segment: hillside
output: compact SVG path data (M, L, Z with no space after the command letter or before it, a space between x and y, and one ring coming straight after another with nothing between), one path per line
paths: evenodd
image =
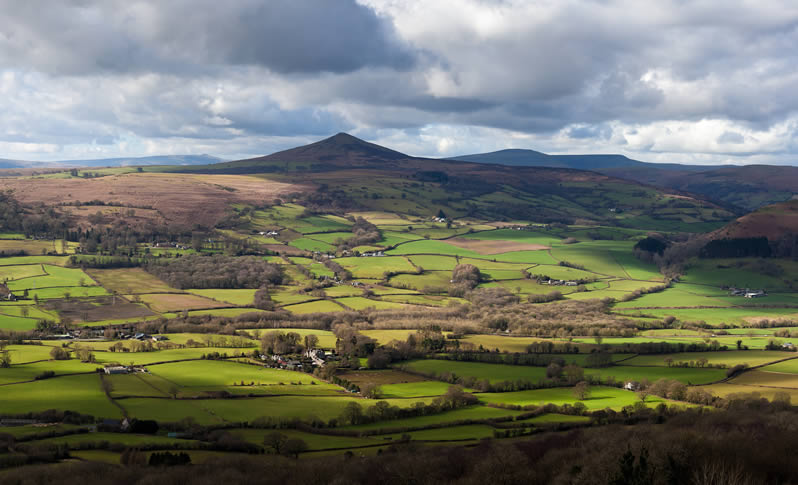
M601 170L605 174L649 184L681 190L702 195L712 200L726 202L750 211L766 205L791 199L798 191L798 167L787 166L749 165L747 166L715 168L698 172L686 170L661 170L645 167L614 168Z
M757 165L739 166L728 165L718 166L691 165L671 163L649 163L630 159L622 155L551 155L527 149L509 149L486 153L459 156L449 159L469 162L529 167L557 167L596 171L609 176L700 195L710 200L731 205L743 211L751 211L768 204L789 200L796 192L798 185L798 167Z
M495 164L514 166L539 167L559 167L586 170L601 171L605 169L621 168L626 169L646 169L654 168L667 171L697 171L706 170L705 166L686 165L670 163L660 164L655 164L634 160L620 154L588 154L566 155L552 155L528 149L507 149L493 152L478 154L464 155L448 158L454 160L478 163Z
M778 240L786 234L798 234L798 199L766 206L756 211L741 217L712 234L713 238L738 238L767 237L770 241Z
M658 230L681 230L702 232L716 228L732 218L732 213L724 207L697 199L687 193L666 191L636 182L618 179L594 172L569 168L521 167L413 157L345 134L338 134L325 140L258 158L196 167L172 167L169 171L191 173L256 175L290 183L315 183L319 189L312 204L321 209L335 207L352 209L397 210L416 216L432 216L442 209L454 217L488 217L506 220L532 220L540 222L599 223Z

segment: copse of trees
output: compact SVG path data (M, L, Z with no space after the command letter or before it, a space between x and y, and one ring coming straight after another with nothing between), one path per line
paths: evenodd
M338 246L342 249L349 249L354 247L372 244L381 240L382 236L376 225L372 224L362 217L357 217L354 221L351 230L354 235Z
M751 238L728 238L712 240L705 245L701 250L699 254L700 258L729 258L752 257L769 257L773 254L770 245L766 237L753 237Z
M145 269L174 287L183 289L188 288L258 288L268 285L278 285L282 283L284 278L283 269L278 265L268 263L261 258L255 257L234 257L219 255L208 256L198 255L187 255L179 258L153 259L146 264Z
M463 297L468 292L474 289L480 282L482 278L479 268L471 264L459 264L453 269L451 281L448 292L449 295L455 297Z

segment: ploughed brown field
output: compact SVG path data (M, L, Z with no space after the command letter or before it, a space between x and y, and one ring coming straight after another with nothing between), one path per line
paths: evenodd
M62 319L66 318L75 322L88 322L112 319L122 319L142 317L151 317L156 315L143 305L134 303L120 296L113 297L107 296L88 299L54 300L46 302L43 306L49 310L58 311Z
M211 226L224 217L230 204L241 203L258 203L271 200L287 193L307 191L310 187L299 184L272 181L263 178L238 175L215 175L137 173L85 179L50 179L6 178L0 179L0 188L13 190L17 199L26 204L40 202L49 205L65 202L101 200L139 207L151 207L156 210L169 222L193 226L197 224Z
M446 242L455 246L474 251L483 254L497 254L514 251L525 251L544 250L551 249L547 246L538 244L525 243L512 241L486 240L477 240L461 238L446 239Z

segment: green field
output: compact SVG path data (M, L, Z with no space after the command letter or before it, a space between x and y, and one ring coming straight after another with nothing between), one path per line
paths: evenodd
M343 429L356 430L370 430L415 427L422 427L437 424L451 423L468 420L484 420L517 416L521 412L510 410L493 408L482 406L470 406L468 407L433 415L424 416L351 426L344 427Z
M99 375L83 375L59 377L30 383L9 385L3 387L2 408L4 413L17 414L57 409L77 411L99 417L118 418L122 416L121 410L112 404L101 390ZM53 401L54 396L58 396L57 401Z
M405 307L401 304L388 301L369 299L362 297L355 296L351 297L345 297L336 299L337 302L345 306L354 310L361 310L370 308L379 310L382 309L395 309Z
M211 388L227 386L231 386L241 381L248 382L254 382L258 385L266 385L284 383L300 383L307 385L312 383L321 384L318 380L306 374L302 373L223 361L191 361L158 365L149 367L151 373L181 387L198 388Z
M550 389L542 389L500 393L490 393L478 394L480 400L486 403L509 404L523 406L539 406L547 404L554 404L559 406L576 402L572 388L552 388ZM618 409L633 404L640 400L634 392L611 387L599 386L590 386L590 395L587 399L580 401L590 410L595 410L607 408ZM661 402L663 400L651 395L645 403L650 404Z
M232 304L238 306L251 306L253 303L254 295L257 290L251 289L212 289L210 290L200 289L194 290L186 290L190 293L211 299Z
M332 301L326 300L319 300L306 303L302 303L285 306L285 309L292 313L299 314L321 313L326 312L339 312L344 311L344 308Z
M396 273L415 273L416 269L406 258L400 257L387 257L338 258L336 262L351 272L357 278L382 278L385 272Z

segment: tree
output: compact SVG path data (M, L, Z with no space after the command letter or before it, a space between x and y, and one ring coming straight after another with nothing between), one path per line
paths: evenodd
M306 349L310 350L315 348L318 344L319 338L314 334L309 334L304 337L304 344Z
M380 397L379 386L378 384L371 382L365 382L360 385L360 392L363 397L371 399L377 399Z
M267 434L264 438L263 444L268 448L272 449L274 453L279 454L281 453L285 444L289 438L284 434L277 431L274 431Z
M581 381L576 384L573 389L574 396L580 401L584 400L588 398L590 394L590 389L588 383L584 381Z
M20 310L21 312L21 316L24 317L28 317L30 312L30 310L28 306L22 306Z
M575 384L580 381L584 379L584 371L581 367L574 365L568 365L563 368L563 373L567 381L572 384Z
M176 399L180 391L179 390L178 386L174 385L171 385L168 390L169 395L173 398L171 399Z
M360 424L362 421L364 416L362 406L356 402L352 401L347 404L342 412L340 419L343 422L348 424L355 425Z
M50 352L50 360L68 360L70 357L69 352L64 349L60 347L53 347Z
M1 352L0 353L0 368L9 368L11 365L12 359L10 354L9 351L5 350Z
M271 311L275 309L275 306L270 296L269 292L267 288L264 287L259 289L255 292L254 299L254 306L259 309L264 310Z
M91 350L87 348L80 347L76 347L75 352L77 358L82 362L86 363L95 362L95 357Z
M296 459L298 459L299 454L307 450L308 446L304 440L297 438L290 438L285 441L282 447L283 448L282 453L288 456L292 456Z
M563 369L562 371L562 366L555 362L551 362L548 366L546 370L546 374L547 378L554 379L559 379L562 375Z

